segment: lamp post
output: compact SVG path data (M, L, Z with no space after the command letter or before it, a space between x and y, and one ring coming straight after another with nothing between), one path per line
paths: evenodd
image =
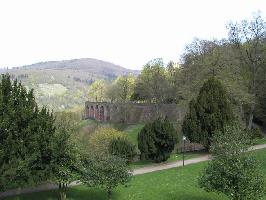
M182 141L183 139L183 165L184 167L184 162L185 150L185 146L186 136L183 136Z

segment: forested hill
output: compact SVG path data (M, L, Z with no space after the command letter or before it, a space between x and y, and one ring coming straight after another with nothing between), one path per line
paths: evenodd
M110 81L116 78L117 76L131 74L137 75L139 72L134 70L130 70L114 64L112 63L90 58L82 58L82 59L42 62L34 64L10 69L0 70L0 73L9 73L14 80L16 78L29 88L34 88L38 103L45 105L55 110L61 110L74 107L78 105L83 105L86 100L87 100L88 88L91 83L98 79L102 79Z
M82 59L77 59L58 61L52 61L36 63L31 65L23 66L23 68L34 69L38 69L42 70L46 69L67 70L81 71L84 72L89 73L96 76L99 75L106 79L111 79L119 75L123 75L130 74L130 73L137 74L138 72L139 71L131 70L127 69L118 65L108 62L91 58L80 58ZM22 69L20 68L15 68L18 69Z

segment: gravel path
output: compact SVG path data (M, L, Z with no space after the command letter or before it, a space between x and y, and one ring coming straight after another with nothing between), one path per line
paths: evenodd
M15 189L0 193L0 198L8 197L9 196L13 196L21 194L25 194L30 193L44 191L56 189L58 188L58 186L53 184L48 184L44 185L41 185L36 187L21 189ZM183 160L179 161L163 164L153 165L133 170L133 175L138 175L157 171L164 170L177 167L181 167L183 164ZM199 157L186 160L185 161L185 165L188 165L197 163L210 160L212 156L208 154ZM266 144L262 144L260 145L256 145L252 147L250 147L249 151L251 151L266 148ZM82 184L78 181L75 182L74 182L69 186L74 186Z
M145 167L137 169L136 168L133 172L133 175L138 175L152 172L157 171L183 166L183 161L181 160L182 161L178 161L170 163L163 164L150 166ZM185 160L184 164L187 165L188 165L201 162L210 160L212 157L211 155L207 154L208 155L201 156L199 157L186 160ZM266 144L262 144L260 145L256 145L249 148L249 151L251 151L266 148Z

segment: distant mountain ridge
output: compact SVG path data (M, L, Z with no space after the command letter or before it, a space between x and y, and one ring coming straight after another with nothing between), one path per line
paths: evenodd
M96 72L97 71L99 72L103 70L109 70L107 71L113 70L113 72L118 74L121 75L124 73L124 75L130 74L130 73L134 74L138 74L140 72L137 70L131 70L118 65L114 64L110 62L100 60L92 58L81 58L79 59L75 59L56 61L52 61L40 62L28 65L21 66L23 67L21 68L25 68L46 69L70 69L92 71ZM12 69L18 69L22 67L20 67L15 67Z
M65 109L83 105L87 98L89 86L92 83L96 80L101 79L108 81L113 81L117 76L132 74L137 76L140 71L127 69L109 62L91 58L82 58L80 59L76 59L57 61L53 61L41 62L29 65L19 67L15 67L11 69L0 69L0 73L9 73L13 79L17 79L23 83L28 88L33 88L35 92L38 102L42 105L46 105L55 110L63 110Z

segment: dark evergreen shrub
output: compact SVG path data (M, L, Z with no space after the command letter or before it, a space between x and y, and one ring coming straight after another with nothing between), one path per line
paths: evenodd
M124 137L119 137L114 139L113 139L110 144L110 153L114 155L118 156L125 159L129 162L132 162L134 158L136 155L136 148L134 144L130 141L129 140L128 138Z
M234 116L232 108L230 103L229 98L224 87L220 81L213 77L204 83L202 87L196 100L191 100L189 105L189 109L186 115L182 126L182 130L183 134L187 136L190 141L200 143L208 149L210 145L211 139L215 131L223 131L224 127L234 121Z
M154 121L154 122L146 124L140 132L138 136L138 147L141 153L141 159L149 159L158 162L166 161L170 156L171 152L173 151L178 139L177 134L173 126L167 119L163 120L162 119L158 119Z

